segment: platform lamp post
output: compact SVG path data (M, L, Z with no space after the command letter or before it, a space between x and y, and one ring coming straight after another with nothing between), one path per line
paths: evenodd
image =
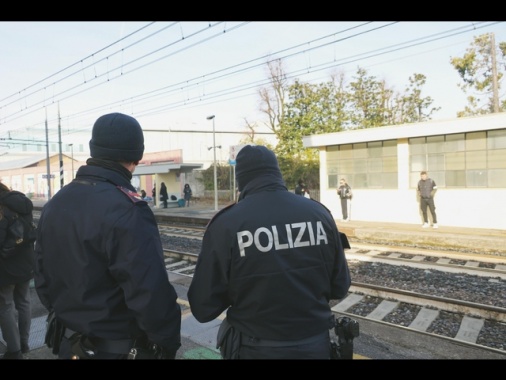
M67 144L70 146L71 150L71 164L72 166L71 165L72 170L71 174L71 178L74 179L74 164L73 147L73 143L69 143L71 144Z
M213 130L213 152L214 156L213 160L214 172L214 210L218 212L218 198L217 177L216 156L215 130L215 115L207 116L207 120L212 120Z

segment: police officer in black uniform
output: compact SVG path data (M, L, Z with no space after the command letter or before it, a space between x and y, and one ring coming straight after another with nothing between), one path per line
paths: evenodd
M119 113L112 113L99 117L93 127L90 148L91 157L78 171L75 179L63 188L44 206L39 220L36 247L36 262L35 285L38 296L48 310L53 311L57 321L65 328L58 353L60 358L126 359L131 348L141 345L143 349L156 348L157 358L174 358L180 345L181 311L175 290L169 281L164 263L163 250L158 228L153 212L146 202L137 194L129 181L144 152L143 130L135 118Z
M329 210L317 201L309 201L288 191L282 177L275 154L264 146L245 145L236 157L236 175L240 194L238 202L220 211L210 222L205 233L195 272L187 294L193 315L201 323L210 322L226 310L227 333L219 333L217 340L224 359L330 359L330 344L329 329L335 326L329 300L345 298L351 283L350 275L340 234ZM223 322L220 330L226 331ZM222 347L231 344L236 347Z

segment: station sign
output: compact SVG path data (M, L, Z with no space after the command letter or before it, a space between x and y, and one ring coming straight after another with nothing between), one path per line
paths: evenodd
M236 165L236 157L239 152L243 147L247 145L248 144L243 144L239 145L236 145L230 146L230 150L229 163L231 165Z

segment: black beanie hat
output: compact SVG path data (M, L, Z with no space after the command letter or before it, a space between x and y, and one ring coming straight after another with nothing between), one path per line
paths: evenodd
M129 162L139 161L142 159L144 150L144 140L142 128L136 119L130 116L119 113L112 113L101 116L97 119L93 127L92 133L92 137L89 143L91 157L95 158Z
M277 159L274 153L264 146L256 145L246 145L238 152L236 159L236 176L239 191L242 191L247 184L252 180L257 177L264 174L273 174L277 177L282 178Z

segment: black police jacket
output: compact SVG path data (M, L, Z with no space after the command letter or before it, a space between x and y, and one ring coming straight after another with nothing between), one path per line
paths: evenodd
M22 244L15 248L16 252L11 256L7 258L0 257L0 286L10 285L28 281L33 278L34 272L34 248L33 244ZM4 193L0 197L0 204L2 207L2 214L3 216L0 220L0 248L7 237L7 231L10 222L16 213L23 215L31 215L33 211L33 204L31 200L22 193L17 191L12 191Z
M332 327L329 300L345 298L351 283L350 274L336 224L329 210L316 201L293 194L287 190L281 179L261 177L253 180L242 190L238 203L226 208L215 215L207 227L193 278L187 294L192 312L198 321L203 323L213 320L227 309L227 319L233 326L243 333L256 338L274 340L297 340L316 335Z
M54 309L57 318L70 329L92 337L115 340L133 338L145 333L149 340L173 351L180 347L181 312L175 290L168 280L158 228L153 212L135 191L126 177L115 171L101 167L86 165L79 168L76 179L61 189L43 208L39 222L35 253L36 257L35 287L41 301L49 310Z

